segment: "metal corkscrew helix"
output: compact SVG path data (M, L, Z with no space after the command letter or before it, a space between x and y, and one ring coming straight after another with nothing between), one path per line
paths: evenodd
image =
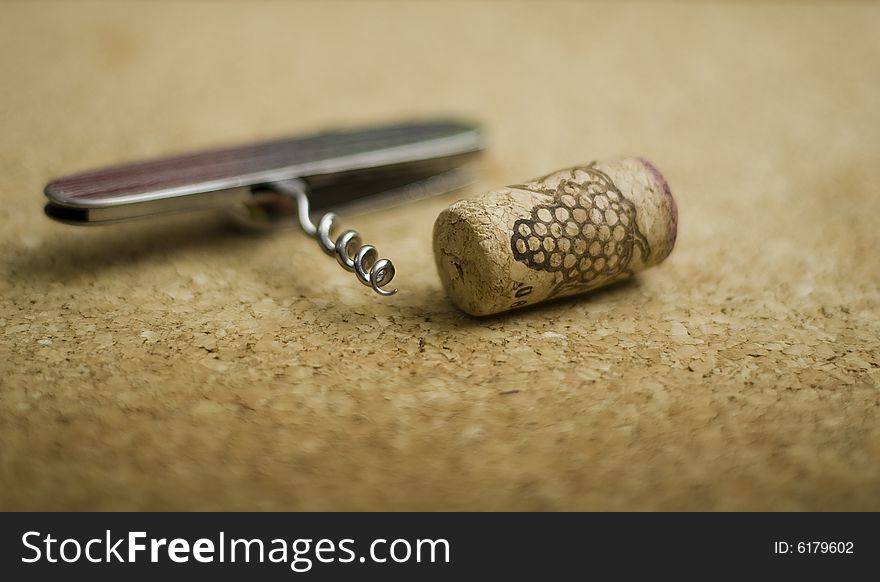
M337 218L335 213L330 212L323 214L316 225L311 220L309 202L306 192L307 185L300 179L291 179L271 183L274 190L294 198L297 204L298 219L301 227L308 235L315 237L326 254L336 257L339 264L348 271L354 272L361 283L372 288L378 294L384 296L394 295L399 290L395 289L388 290L384 289L394 278L395 270L393 263L387 259L380 259L376 248L371 245L363 245L360 234L353 230L345 230L334 240L330 237Z

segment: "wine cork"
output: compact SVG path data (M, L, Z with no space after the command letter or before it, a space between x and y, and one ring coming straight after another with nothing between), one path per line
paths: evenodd
M449 296L460 309L472 315L489 315L565 296L583 293L621 280L663 261L672 251L677 233L677 208L666 181L652 164L640 158L624 158L561 170L529 182L492 191L476 199L456 202L440 214L434 226L434 253L440 277Z

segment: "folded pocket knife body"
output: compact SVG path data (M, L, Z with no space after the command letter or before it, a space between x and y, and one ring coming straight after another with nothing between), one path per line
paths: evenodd
M322 249L378 293L387 296L397 291L385 288L394 276L394 266L388 259L379 259L375 247L361 244L359 233L349 230L332 239L336 215L329 211L314 224L310 211L383 203L404 198L417 198L463 186L469 180L459 167L484 147L479 127L450 120L389 125L350 131L338 131L152 160L74 174L51 181L45 188L47 216L63 222L84 225L104 224L174 212L228 206L253 224L289 224L294 218L307 233L318 240Z

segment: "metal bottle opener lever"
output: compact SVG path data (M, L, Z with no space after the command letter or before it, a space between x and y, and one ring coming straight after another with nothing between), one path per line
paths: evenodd
M123 165L66 176L48 183L44 191L49 200L44 209L49 217L63 222L82 225L105 224L166 213L223 206L234 208L252 224L284 225L296 218L304 231L317 239L325 253L336 256L342 268L356 273L359 280L383 296L397 292L386 288L395 274L392 262L379 258L375 247L361 244L360 234L348 229L333 240L331 236L337 215L328 211L316 223L311 220L311 209L319 210L405 198L415 198L463 186L468 179L458 168L484 147L479 127L458 122L436 121L393 125L273 141Z

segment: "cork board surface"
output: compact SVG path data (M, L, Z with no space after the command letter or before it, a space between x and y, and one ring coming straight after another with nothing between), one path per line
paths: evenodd
M25 2L0 5L0 200L0 509L569 510L831 510L880 509L880 230L880 108L880 7L869 3L380 3L48 4ZM481 120L491 141L472 187L442 197L345 219L397 264L399 296L377 298L295 230L259 237L235 233L211 214L85 230L54 223L42 216L42 185L51 177L104 164L331 127L444 114ZM431 256L430 228L437 214L452 201L579 163L626 154L644 155L665 172L680 207L678 247L665 263L614 290L487 319L465 317L444 298Z

